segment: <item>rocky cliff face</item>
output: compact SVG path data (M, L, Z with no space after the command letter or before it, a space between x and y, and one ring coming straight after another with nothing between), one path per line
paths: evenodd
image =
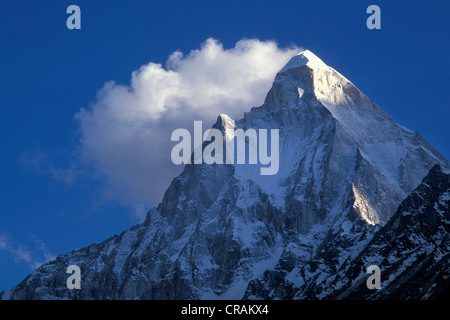
M344 278L356 279L360 268L368 262L379 265L382 271L382 289L369 292L356 280L334 293L338 298L405 299L448 299L450 295L450 175L443 173L441 168L437 164L412 194L405 199L389 222L377 233L368 245L350 265Z
M428 264L419 265L418 258L402 262L408 255L422 250L421 241L408 244L403 258L399 246L396 254L376 243L383 233L395 238L401 230L403 237L415 237L423 229L414 229L415 217L426 225L431 218L444 237L448 231L442 224L448 220L448 203L440 185L433 185L432 190L443 197L434 213L411 211L410 220L400 219L397 208L416 188L437 163L446 173L450 164L418 134L398 125L348 80L307 50L293 58L277 75L263 105L252 109L236 122L225 115L219 116L215 127L224 130L228 128L279 129L279 172L272 176L261 176L259 165L188 164L180 176L173 180L158 207L150 210L145 222L100 243L62 255L37 269L16 287L2 293L2 299L229 299L254 298L305 299L370 297L389 298L394 289L367 293L357 284L362 281L361 266L373 259L384 270L396 270L409 263L416 269L436 267L441 271L444 259L428 259ZM81 290L69 290L66 286L66 267L73 264L81 268ZM393 271L392 286L408 282L407 273ZM431 273L424 290L433 295ZM441 174L433 168L430 179Z
M358 230L354 223L351 230L340 230L341 234L333 236L331 232L313 257L305 263L297 263L295 254L286 249L274 269L268 270L259 278L251 281L245 295L249 299L318 299L449 299L450 289L450 175L443 172L439 165L435 165L414 192L406 198L386 225L369 230L363 226ZM381 290L368 290L366 283L369 276L366 272L369 265L378 265L381 271ZM347 239L349 235L358 237L357 247ZM346 252L351 247L350 255Z

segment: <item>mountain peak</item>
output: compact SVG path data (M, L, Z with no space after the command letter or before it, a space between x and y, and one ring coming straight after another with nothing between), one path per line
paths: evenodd
M222 113L217 117L217 121L216 122L213 126L213 128L221 130L223 132L225 132L226 129L234 129L235 127L235 121L227 115Z
M328 68L328 66L318 57L315 54L308 50L304 50L299 53L290 59L290 61L282 68L280 72L285 72L291 69L297 69L306 66L310 67L311 69L316 68Z

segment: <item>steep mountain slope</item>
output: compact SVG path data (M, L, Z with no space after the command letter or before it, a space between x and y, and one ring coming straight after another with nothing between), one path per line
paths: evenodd
M405 199L389 222L377 233L369 244L351 264L346 273L340 277L355 280L333 294L340 298L425 299L450 298L450 175L444 173L437 164L412 194ZM368 265L368 263L380 266L382 273L382 290L368 291L366 286L361 284L358 278L362 266Z
M318 298L330 297L350 280L342 277L334 291L323 290L328 276L349 265L362 253L380 228L387 223L399 205L419 184L436 163L448 171L449 163L418 134L398 125L349 81L309 51L304 51L293 58L277 75L263 105L252 109L236 122L225 115L220 115L214 127L224 131L228 128L279 129L279 170L276 175L260 176L260 165L225 165L189 164L171 183L158 207L149 211L145 222L105 241L61 256L37 269L16 287L3 293L2 299L165 299ZM82 290L66 289L66 267L73 264L79 265L82 275Z
M436 299L450 298L450 174L445 174L437 164L431 170L414 192L403 201L396 212L386 225L380 228L369 242L365 242L364 248L353 250L353 257L340 262L332 259L345 248L345 237L325 240L315 256L304 264L295 264L288 250L283 253L280 261L274 269L266 271L261 277L251 282L245 295L246 299L272 299L276 298L293 299ZM367 288L366 281L369 276L366 271L370 265L378 265L381 270L381 290L371 290ZM363 234L353 231L352 234Z

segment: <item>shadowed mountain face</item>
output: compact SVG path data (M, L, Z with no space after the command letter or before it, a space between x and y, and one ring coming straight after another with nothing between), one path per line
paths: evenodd
M372 236L370 241L364 243L360 250L354 250L353 257L338 261L347 243L336 236L324 241L321 248L310 261L299 266L289 253L283 253L279 263L271 270L266 271L261 277L250 282L244 298L269 299L273 298L292 299L449 299L450 290L450 175L443 172L439 165L435 165L414 192L403 201L391 219ZM366 282L369 276L366 272L369 265L378 265L381 271L381 290L368 290ZM350 234L366 236L367 232L357 232L351 231Z
M403 201L394 215L384 227L377 233L369 244L351 264L342 278L357 278L360 268L369 262L380 266L382 273L382 290L369 291L357 281L333 294L340 298L401 299L441 299L450 297L450 175L443 173L440 167L436 165L412 194Z
M150 210L145 221L105 241L61 256L37 269L17 286L0 294L3 299L290 299L385 298L435 298L449 293L437 281L445 284L448 278L448 226L449 216L448 174L450 164L418 134L398 125L348 80L309 51L304 51L293 58L277 75L263 105L252 109L236 122L222 113L214 127L223 131L227 129L279 129L279 169L276 175L260 176L260 165L241 164L189 164L171 183L158 207ZM374 291L366 288L366 267L374 264L380 266L382 274L382 289ZM81 290L69 290L66 286L68 265L78 265L81 269Z

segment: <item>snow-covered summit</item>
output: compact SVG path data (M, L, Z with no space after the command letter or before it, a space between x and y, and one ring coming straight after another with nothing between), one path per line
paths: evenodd
M308 50L304 50L304 51L299 52L296 56L292 57L288 63L281 69L279 73L282 73L287 71L291 69L295 69L307 66L311 68L323 68L325 69L329 67L318 57L315 54Z
M232 119L227 115L222 113L217 118L217 120L213 127L214 128L221 130L223 132L228 129L234 129L235 127L235 121Z
M303 210L307 212L319 211L330 212L341 196L346 199L348 193L353 194L355 210L371 224L385 223L401 201L412 191L435 163L441 163L444 168L449 168L449 162L435 150L418 134L399 125L387 114L345 77L331 67L327 66L315 55L309 51L305 51L291 59L277 75L261 109L252 111L256 118L267 118L267 126L280 128L280 144L281 148L279 181L270 183L272 190L277 185L290 185L285 192L297 199L306 199L305 193L320 195L319 199L311 200L315 205L312 211L308 205ZM297 172L299 181L308 181L308 183L295 184L287 183L292 177L292 172ZM246 122L261 125L261 119L257 122L246 115ZM340 188L336 188L336 181L341 181ZM350 189L344 192L346 184Z

